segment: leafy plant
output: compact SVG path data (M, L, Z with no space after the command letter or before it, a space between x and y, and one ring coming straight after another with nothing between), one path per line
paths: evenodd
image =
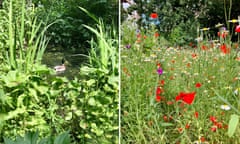
M47 35L52 38L50 41L50 45L54 45L61 46L66 50L70 50L72 49L78 52L85 53L85 55L88 51L89 45L86 41L88 41L93 35L91 32L84 28L82 24L87 24L91 26L95 25L95 21L89 17L85 17L85 13L79 10L79 6L84 8L98 17L100 17L108 23L112 23L112 17L114 20L114 25L117 25L118 20L117 19L118 15L118 11L116 11L118 3L116 0L98 0L94 1L82 0L81 1L77 0L68 1L60 0L53 0L49 1L41 0L33 0L33 2L37 7L37 11L36 15L38 15L42 19L48 18L46 23L51 23L57 20L59 20L58 24L51 27L46 31L48 31Z
M39 138L39 133L38 131L36 132L30 132L26 133L24 137L18 136L17 136L16 140L12 140L7 138L4 138L4 144L70 144L71 141L70 136L68 133L69 132L64 132L55 137L51 137L40 139Z
M14 12L13 5L13 0L9 0L9 9L7 22L8 28L8 34L7 36L8 40L6 43L7 47L4 60L10 67L10 69L18 69L19 71L28 72L32 70L35 64L39 65L41 62L42 57L45 50L47 46L48 40L45 36L44 33L45 35L46 30L51 24L47 26L42 30L40 32L40 27L42 26L42 22L41 22L37 24L37 18L32 15L28 15L30 11L26 9L25 1L23 0L21 4L20 14L16 15Z

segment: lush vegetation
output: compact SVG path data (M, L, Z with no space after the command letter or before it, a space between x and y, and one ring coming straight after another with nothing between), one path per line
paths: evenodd
M32 2L36 7L36 14L40 19L45 20L46 24L54 22L57 20L60 21L55 25L51 26L48 30L47 35L51 37L50 44L54 49L54 46L61 46L65 50L69 50L82 53L87 53L90 47L89 43L87 41L94 35L89 31L81 24L87 24L93 26L97 23L92 18L87 16L83 11L79 11L78 5L82 7L93 14L97 17L101 17L105 23L114 23L114 25L118 25L118 2L115 0L98 0L94 1L82 0L73 0L69 1L63 0L33 0Z
M46 3L59 3L52 9L48 8L44 5L38 5L38 7L29 1L4 0L3 5L3 9L0 10L0 59L1 63L0 78L0 143L77 143L117 143L118 139L118 37L116 23L111 25L107 25L106 14L101 18L96 18L91 12L83 8L82 5L73 3L68 5L86 17L92 20L89 24L87 21L75 25L79 25L90 35L82 39L77 42L73 39L73 35L70 36L65 39L59 34L52 36L54 29L59 32L65 32L69 34L75 33L58 25L63 19L56 16L56 12L63 12L58 9L60 5L66 9L64 1L46 1ZM58 35L62 40L62 44L77 45L88 40L89 49L86 56L89 60L81 67L79 67L80 73L72 80L57 76L54 70L41 63L44 53L49 47L49 45L60 44L56 42ZM116 1L109 1L109 8L116 6ZM42 14L42 9L50 10ZM46 20L44 16L48 13L50 15ZM77 32L79 30L74 28Z
M217 21L213 26L208 28L208 25L200 24L200 20L196 19L197 25L188 23L188 19L178 22L181 23L187 22L184 25L180 24L176 25L168 24L171 28L170 37L166 36L165 32L160 30L163 25L158 25L148 24L148 28L143 25L134 26L131 21L123 21L121 29L121 95L121 143L146 143L150 144L161 143L174 143L178 144L187 143L203 144L216 143L240 143L239 138L240 134L239 123L240 109L239 89L240 85L239 80L239 62L240 58L239 49L239 41L231 39L233 36L238 37L240 29L238 20L230 20L233 16L225 18L223 13L223 21ZM185 44L180 41L186 34L184 30L180 28L174 29L178 26L193 27L188 29L195 31L195 36L188 35L192 40ZM151 19L159 19L162 15L150 9L145 8L141 11L149 11ZM171 5L176 5L171 1L167 1ZM168 19L175 19L174 15ZM213 33L212 29L217 31ZM215 2L220 4L220 1ZM234 18L238 17L235 14ZM160 5L164 7L167 5ZM180 15L183 13L176 13Z
M239 56L236 51L237 44L226 41L217 44L209 42L206 39L196 46L186 46L182 49L175 47L169 47L162 45L167 42L153 30L149 29L146 33L142 32L138 33L134 30L129 29L127 25L123 25L123 44L121 48L121 129L122 143L194 143L239 143L240 132L238 123L240 102L239 97ZM135 34L135 37L129 34Z

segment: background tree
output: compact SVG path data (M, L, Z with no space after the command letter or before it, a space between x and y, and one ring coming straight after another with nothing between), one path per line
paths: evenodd
M235 0L175 0L135 0L136 4L128 9L129 14L132 10L137 10L140 16L144 13L148 18L152 12L156 12L160 21L160 25L157 27L161 33L163 35L171 42L179 44L177 45L182 45L192 41L197 37L197 28L209 27L214 28L217 23L222 23L226 26L228 25L227 20L233 18L237 18L238 15L240 15L240 10L238 9L240 4ZM138 23L140 27L145 26L142 22L142 16ZM219 29L213 29L210 33L214 34ZM181 37L177 37L180 33Z

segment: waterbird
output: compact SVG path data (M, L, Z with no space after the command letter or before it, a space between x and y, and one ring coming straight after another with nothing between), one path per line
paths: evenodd
M54 67L54 70L58 73L64 72L66 69L65 63L65 59L63 57L62 61L62 65L58 65Z

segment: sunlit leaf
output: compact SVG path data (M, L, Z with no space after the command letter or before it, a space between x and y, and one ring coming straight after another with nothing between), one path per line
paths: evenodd
M239 118L239 116L235 114L231 115L231 116L228 127L228 136L231 137L232 137L235 131L238 126Z
M92 97L90 97L88 101L88 104L92 106L95 106L96 104L96 102L94 98Z
M34 97L37 102L39 102L38 95L37 96L37 91L35 89L31 88L29 88L30 95Z

